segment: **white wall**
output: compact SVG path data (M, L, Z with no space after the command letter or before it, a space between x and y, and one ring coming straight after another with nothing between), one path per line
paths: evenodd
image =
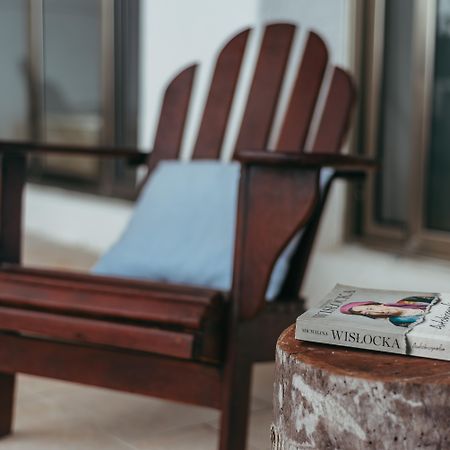
M194 102L190 110L190 118L198 117L204 100L214 59L220 46L238 31L254 24L257 19L258 0L229 0L225 2L217 0L193 0L189 1L175 0L142 0L141 19L141 70L140 87L141 91L139 135L139 145L145 149L150 149L152 145L163 92L166 85L182 68L196 62L201 63L195 82ZM195 124L190 121L187 127L187 135L185 139L184 154L188 156L189 146L195 137L196 129Z

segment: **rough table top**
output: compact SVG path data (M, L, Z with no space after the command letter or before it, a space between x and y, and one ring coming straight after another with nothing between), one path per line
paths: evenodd
M282 333L277 342L277 351L283 353L291 361L297 361L311 366L315 369L321 369L335 375L347 376L382 382L399 382L419 384L425 383L432 384L443 384L450 387L450 361L445 361L407 356L321 344L299 341L294 338L295 330L294 324Z

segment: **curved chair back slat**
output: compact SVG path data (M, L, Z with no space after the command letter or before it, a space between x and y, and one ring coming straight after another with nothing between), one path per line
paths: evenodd
M333 72L332 79L317 133L312 148L312 152L317 153L336 153L340 152L348 128L350 116L355 97L355 90L351 76L345 71L339 67L335 67Z
M211 159L220 158L220 154L231 107L246 45L249 33L248 29L240 33L231 40L226 45L220 53L218 57L207 100L204 110L196 143L194 147L193 156L194 159Z
M236 144L236 151L247 149L262 149L266 148L274 117L289 55L292 42L296 27L289 24L274 24L266 26L255 71Z
M197 65L191 65L178 74L170 83L166 89L163 100L152 153L149 159L149 170L151 170L157 165L159 161L166 159L177 159L179 154L183 136L195 72Z
M281 129L276 149L284 151L295 152L303 150L306 140L322 84L323 78L328 61L328 52L325 44L321 38L314 32L310 32L305 47L302 59Z

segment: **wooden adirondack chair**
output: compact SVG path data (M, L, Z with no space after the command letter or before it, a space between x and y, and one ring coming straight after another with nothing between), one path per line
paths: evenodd
M196 67L192 66L182 71L169 85L165 93L153 150L150 155L129 149L80 148L28 143L1 142L0 279L0 436L11 432L15 373L25 373L115 389L216 408L221 411L220 450L241 450L245 445L252 363L273 360L276 338L303 310L303 302L298 295L324 201L318 194L318 175L323 166L335 167L337 176L359 175L373 165L366 160L338 154L347 129L354 93L351 77L342 69L334 67L326 99L310 153L303 152L328 60L326 46L317 34L310 32L275 152L266 151L268 137L296 26L274 23L266 27L236 146L235 158L242 164L232 292L224 293L202 288L27 268L20 266L21 242L21 201L25 175L26 155L39 152L125 158L136 164L148 164L151 170L160 160L178 157ZM230 40L219 54L193 155L197 158L218 158L249 32L245 30ZM281 292L274 303L266 303L264 296L272 268L283 247L300 227L307 227L291 260L291 265Z

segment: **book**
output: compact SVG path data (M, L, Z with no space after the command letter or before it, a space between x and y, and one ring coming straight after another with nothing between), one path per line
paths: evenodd
M313 342L345 346L422 357L446 360L450 360L450 293L431 293L367 289L352 286L336 285L319 306L308 310L297 319L295 335L296 339Z

